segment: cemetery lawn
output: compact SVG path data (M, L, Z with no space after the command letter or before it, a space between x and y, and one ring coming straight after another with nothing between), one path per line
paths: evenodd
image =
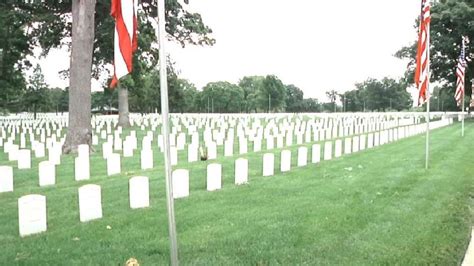
M424 170L424 134L333 160L296 168L296 145L292 147L292 171L283 174L279 172L280 150L275 148L275 177L261 177L263 151L240 156L249 159L249 185L239 186L233 184L234 160L240 157L224 158L220 149L218 162L223 164L223 190L207 193L205 175L207 162L188 163L182 161L176 168L190 169L190 197L175 201L180 261L182 265L272 265L276 264L385 265L456 265L461 262L468 243L473 214L474 179L473 175L474 123L466 123L466 136L460 138L461 124L432 131L430 170ZM57 170L57 185L41 189L37 183L38 159L33 159L33 169L20 171L14 168L15 192L0 194L0 265L122 265L133 256L142 265L166 265L169 261L168 233L162 158L155 152L155 169L146 171L140 170L139 153L132 158L123 158L121 175L107 177L105 163L99 151L91 157L91 181L74 182L73 156L65 156ZM24 238L19 238L17 201L20 196L36 193L47 196L48 232ZM85 223L79 222L77 188L89 183L101 185L102 189L103 219ZM128 204L128 179L136 174L150 177L151 208L131 211ZM0 153L0 164L8 164L4 153ZM138 130L139 142L144 133ZM186 158L184 153L180 154L180 159Z

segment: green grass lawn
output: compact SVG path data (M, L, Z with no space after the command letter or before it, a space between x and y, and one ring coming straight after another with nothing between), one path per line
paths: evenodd
M436 130L431 133L431 157L429 170L424 170L424 134L315 165L296 168L297 145L292 147L292 171L282 174L279 170L279 149L275 149L275 177L261 177L263 151L242 156L249 159L249 185L233 186L234 160L240 156L215 160L223 165L223 190L207 193L205 176L207 162L181 163L176 168L190 169L190 197L175 201L180 263L184 265L237 265L241 264L264 265L282 264L381 265L393 264L404 265L455 265L461 262L469 240L474 192L472 161L474 123L466 123L466 137L460 138L461 124ZM155 169L141 172L138 152L134 158L124 158L122 162L122 175L106 177L106 166L99 151L91 157L92 178L88 181L74 182L73 156L63 156L61 166L57 167L57 185L41 189L38 185L37 168L38 160L34 159L31 170L14 170L15 192L0 194L0 265L123 265L128 258L134 257L143 265L169 264L169 247L162 157L155 150ZM17 198L31 193L38 193L47 196L48 232L24 238L19 238ZM79 221L77 188L90 183L102 185L103 219L85 223ZM128 179L135 175L145 175L150 177L151 208L131 211L128 201ZM7 164L5 155L0 152L0 164ZM179 156L186 161L184 152ZM140 139L144 133L136 132Z

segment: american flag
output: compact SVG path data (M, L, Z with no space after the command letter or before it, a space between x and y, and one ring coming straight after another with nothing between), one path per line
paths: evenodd
M419 106L426 102L429 94L428 88L429 82L429 58L430 36L430 22L431 18L430 13L430 4L428 0L422 0L421 7L420 25L419 34L417 53L417 62L415 74L415 83L419 91L418 104Z
M112 0L111 10L111 14L115 19L114 53L114 75L110 85L113 89L117 84L119 79L132 71L132 65L133 53L137 48L137 6L138 0Z
M459 57L457 66L456 71L457 80L456 85L455 99L457 102L458 106L461 106L463 98L465 86L465 72L467 65L467 63L465 53L466 39L467 38L463 37L462 42L460 55Z

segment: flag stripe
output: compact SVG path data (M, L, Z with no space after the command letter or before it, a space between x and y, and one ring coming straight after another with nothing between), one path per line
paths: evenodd
M422 0L422 4L420 20L420 24L419 37L417 51L417 58L416 56L417 63L415 73L415 83L419 91L418 104L419 106L426 102L427 98L427 93L429 82L429 57L430 35L430 22L431 18L430 13L430 3L426 0Z
M119 79L132 71L133 59L133 53L137 48L137 35L136 37L137 21L136 16L137 0L112 0L111 14L115 19L114 54L114 75L110 87L115 87Z
M465 72L467 65L467 61L465 55L465 40L463 36L463 38L461 48L461 50L456 69L456 78L457 76L456 87L455 96L454 96L458 106L461 106L462 104L463 97L465 92Z

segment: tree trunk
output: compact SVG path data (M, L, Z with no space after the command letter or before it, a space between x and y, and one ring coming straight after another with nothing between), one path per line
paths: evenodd
M68 131L63 149L63 153L77 152L77 146L80 144L88 144L91 146L92 131L91 124L91 77L94 34L94 19L96 0L72 0L72 44L70 64L70 78L69 101L69 120Z
M120 126L123 128L127 128L131 126L129 116L129 107L128 94L128 90L125 86L121 85L119 85L118 92L119 116L118 126Z
M37 111L36 104L33 104L34 116L34 120L38 119L37 118Z

